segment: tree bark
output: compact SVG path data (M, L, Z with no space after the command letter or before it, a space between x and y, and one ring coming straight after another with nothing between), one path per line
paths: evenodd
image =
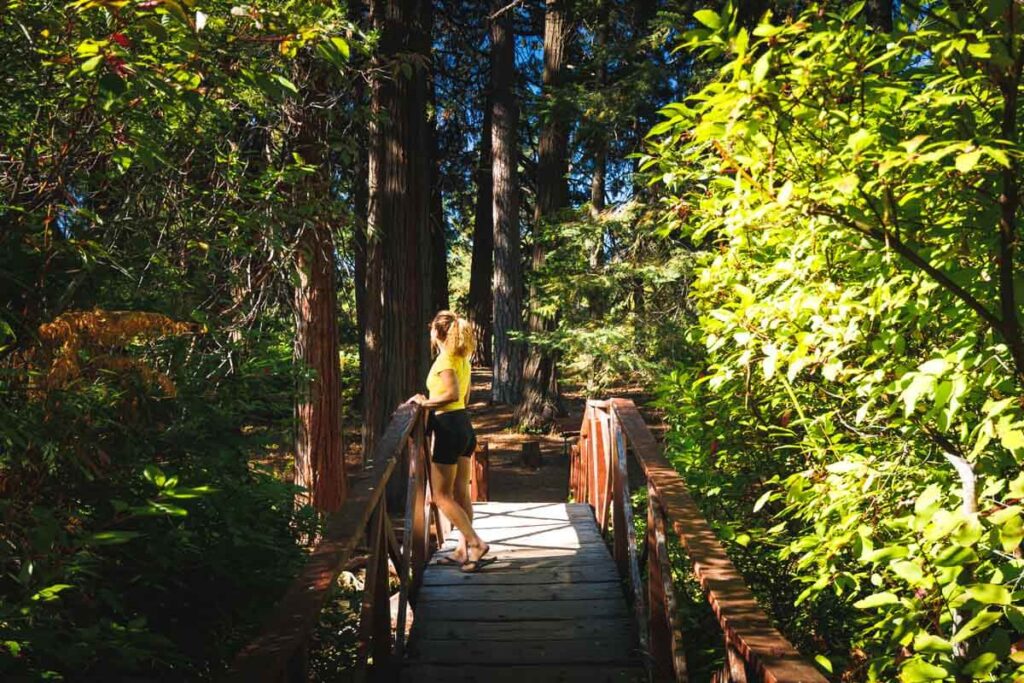
M346 484L342 444L340 399L341 393L338 347L335 249L331 218L317 210L330 186L326 138L328 109L304 102L286 107L286 115L296 141L295 150L304 161L318 169L292 185L292 202L299 216L295 261L298 278L293 300L295 321L294 354L296 362L311 375L300 380L296 398L295 483L307 490L301 498L323 513L339 510L346 493ZM309 79L314 88L313 98L327 90L326 80L314 73ZM311 206L312 213L304 213Z
M365 340L363 443L368 460L376 455L373 450L392 412L400 403L421 388L425 368L429 362L426 312L430 307L431 294L429 261L421 257L430 249L429 213L430 181L429 165L422 154L428 134L426 115L427 91L427 64L423 50L429 50L429 29L424 24L423 0L374 0L371 4L371 22L381 35L372 84L370 170L367 265L367 296ZM403 478L397 477L394 490L389 485L388 496L393 509L401 509ZM406 55L420 53L411 59Z
M502 11L507 3L503 0L492 0L492 10L501 14L491 22L491 39L493 55L492 164L493 196L492 208L494 245L493 298L493 328L494 348L492 388L492 401L499 403L517 403L521 397L522 347L511 338L522 331L522 278L519 224L519 189L517 179L517 147L518 109L513 90L515 71L514 40L511 11Z
M303 228L296 253L298 280L294 298L296 328L294 345L295 359L312 373L312 377L301 381L296 406L297 419L295 484L306 489L305 499L320 512L333 512L339 509L347 491L341 433L341 387L338 348L336 282L332 228L328 223L318 221Z
M360 371L366 366L365 351L366 339L363 331L367 329L367 277L368 245L367 226L369 205L369 164L370 130L357 127L356 133L359 137L357 156L351 179L351 194L353 207L352 244L352 251L354 263L354 282L357 328L360 332L358 348ZM360 71L352 79L353 96L357 112L364 113L368 111L364 76ZM364 18L365 4L359 0L350 0L348 12L349 20L357 26L366 29ZM362 406L364 385L361 381L358 405ZM364 463L367 455L361 450L361 457Z
M541 314L541 296L536 277L543 271L548 252L558 244L547 234L551 223L568 204L568 145L569 115L560 90L566 79L569 41L572 33L568 2L564 0L546 0L544 48L543 95L548 105L538 145L537 186L532 259L533 280L530 289L529 333L531 342L524 369L523 399L516 412L516 420L524 429L537 430L551 427L556 417L564 412L558 392L556 351L543 340L557 328L557 317Z
M491 126L492 118L492 99L489 91L484 98L484 108L478 165L475 176L476 188L476 208L474 222L473 245L468 303L468 317L475 327L477 346L475 364L482 367L489 367L493 364L492 345L492 321L493 305L492 286L494 249L493 200L491 164L492 148Z

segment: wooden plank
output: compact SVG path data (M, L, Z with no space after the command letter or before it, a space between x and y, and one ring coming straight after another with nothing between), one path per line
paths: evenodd
M604 638L633 632L633 625L629 618L594 615L586 619L574 620L540 620L500 621L487 622L483 621L450 621L416 622L417 638L440 640L511 640L517 638L534 638L550 640L569 640L587 638Z
M411 683L431 683L436 681L446 683L519 683L530 681L538 683L646 683L646 671L640 667L590 665L540 666L519 665L513 666L419 665L408 667L403 671L401 681Z
M619 577L614 568L605 563L592 564L533 567L524 572L521 567L506 564L504 568L495 564L476 574L470 574L461 571L458 567L439 565L431 566L424 575L423 586L448 585L462 585L470 583L477 585L510 585L539 584L558 585L571 583L575 584L593 582L618 581Z
M535 638L518 638L510 640L454 640L450 639L438 640L419 638L410 645L409 654L419 663L464 664L471 662L485 662L489 665L514 665L528 662L532 665L557 664L618 664L627 665L633 663L633 642L627 632L601 637L553 641Z
M489 554L499 560L514 563L521 563L522 568L571 564L583 564L606 561L610 556L607 550L603 545L594 543L575 548L555 547L540 547L493 545ZM494 569L496 565L489 565L486 571ZM539 564L526 561L535 559Z
M511 585L507 584L489 585L466 584L460 585L426 585L421 588L419 600L423 601L444 600L460 600L481 602L523 600L548 600L553 601L568 600L615 599L623 597L620 581L613 582L569 583L556 585L532 584Z
M305 566L275 608L260 635L238 653L227 676L230 681L271 681L279 678L291 657L303 647L340 572L362 537L370 517L382 495L396 463L396 457L414 426L420 410L418 406L407 404L397 409L379 443L372 462L381 464L350 483L350 494L339 511L330 517L322 540L310 555Z
M617 597L612 599L574 600L549 601L545 600L492 601L482 604L467 604L446 600L434 601L422 600L417 604L416 623L423 621L450 620L475 621L511 621L527 619L546 619L559 620L584 618L599 614L605 617L624 617L629 615L624 599Z
M703 587L725 633L740 653L768 683L825 683L827 679L812 665L804 660L792 644L775 628L758 604L690 495L682 479L661 453L657 443L632 401L615 398L612 403L635 455L662 503L666 517L691 558L694 574Z

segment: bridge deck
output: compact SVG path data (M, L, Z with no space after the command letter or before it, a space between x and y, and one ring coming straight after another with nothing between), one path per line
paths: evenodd
M591 509L583 503L476 503L474 525L499 561L472 575L461 572L458 567L430 564L426 570L417 605L403 681L527 681L531 683L554 681L597 683L605 681L638 681L647 679L637 655L634 628L614 563L598 530ZM453 548L458 536L455 531L444 549Z

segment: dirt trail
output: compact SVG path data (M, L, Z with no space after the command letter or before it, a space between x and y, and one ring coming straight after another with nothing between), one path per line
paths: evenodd
M469 409L480 441L490 444L490 472L489 483L491 500L513 502L563 502L567 499L569 467L568 450L576 437L565 441L558 432L579 430L587 397L567 389L563 396L569 415L559 419L555 433L548 435L522 434L510 430L514 406L489 404L491 373L485 370L474 370ZM543 465L537 470L520 465L522 445L527 442L539 442ZM640 387L630 386L610 390L607 395L634 399L640 406L645 398ZM649 423L654 429L655 423L648 415Z

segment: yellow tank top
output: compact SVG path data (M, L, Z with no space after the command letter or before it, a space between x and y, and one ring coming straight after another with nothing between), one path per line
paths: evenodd
M444 386L439 374L445 370L452 370L456 377L459 399L435 408L435 412L441 413L465 409L470 387L471 377L471 369L468 357L453 356L442 350L435 360L429 371L426 383L430 399L434 399L444 391Z

